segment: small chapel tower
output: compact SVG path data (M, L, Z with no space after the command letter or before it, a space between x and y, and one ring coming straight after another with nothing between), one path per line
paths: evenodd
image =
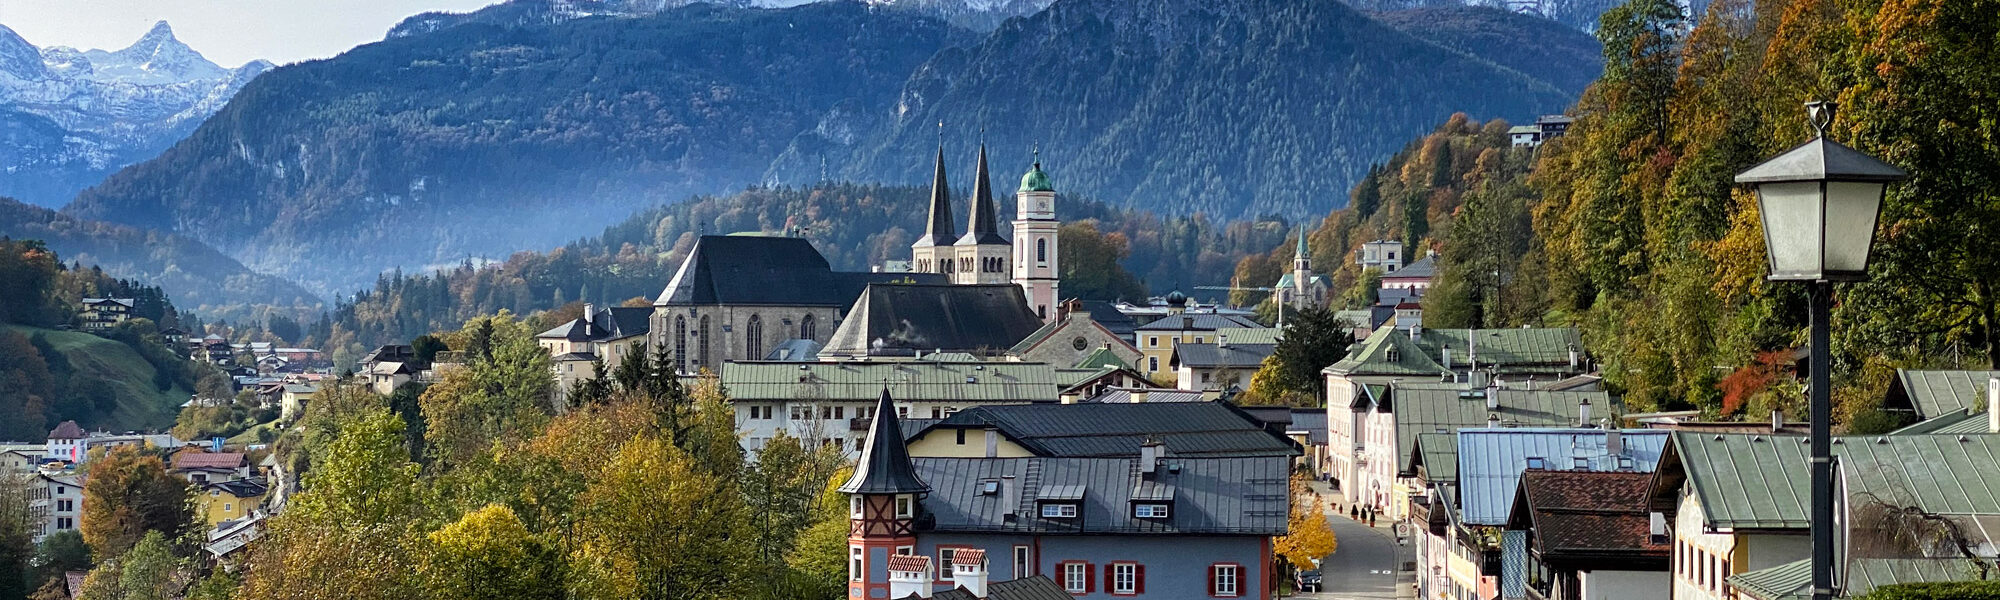
M918 501L931 490L917 475L908 453L892 399L885 388L878 401L867 437L851 478L838 489L850 497L849 575L848 596L851 600L890 598L893 569L891 562L891 556L915 554L916 540L914 525L918 512Z
M1056 307L1059 297L1058 230L1060 224L1055 215L1055 194L1050 178L1040 167L1038 151L1030 170L1023 176L1017 194L1017 217L1013 222L1013 251L1014 257L1013 282L1021 286L1031 308L1047 323L1058 318Z
M982 142L979 149L975 171L975 178L966 235L956 241L955 248L958 259L957 271L951 280L958 284L1003 284L1008 282L1008 261L1012 249L1008 240L999 233L997 222L997 212L990 183L985 147Z
M912 268L915 272L950 274L955 272L956 254L954 243L958 238L952 216L949 184L945 172L943 147L940 141L934 169L934 177L925 234L912 245Z

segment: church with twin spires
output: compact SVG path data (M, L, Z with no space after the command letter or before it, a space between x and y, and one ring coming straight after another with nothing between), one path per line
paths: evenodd
M925 232L912 246L911 266L915 272L941 274L953 283L962 285L1015 283L1021 287L1031 309L1044 322L1054 320L1059 296L1058 233L1059 223L1055 217L1055 192L1037 157L1016 191L1016 215L1013 221L1013 241L1000 234L984 143L979 148L964 235L958 234L942 144L937 154Z

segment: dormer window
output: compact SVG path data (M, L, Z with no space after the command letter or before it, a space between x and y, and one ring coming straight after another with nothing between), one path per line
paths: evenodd
M1073 503L1046 503L1041 506L1041 516L1045 518L1076 518L1078 514L1078 505Z
M1133 517L1144 519L1164 519L1170 517L1170 505L1162 503L1140 503L1133 506Z

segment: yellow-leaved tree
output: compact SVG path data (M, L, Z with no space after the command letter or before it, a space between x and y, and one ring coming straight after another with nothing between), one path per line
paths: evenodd
M1337 550L1337 538L1325 516L1325 511L1319 496L1311 490L1304 476L1296 473L1290 481L1293 503L1287 535L1278 538L1275 547L1276 552L1295 568L1303 570L1317 568L1317 562Z

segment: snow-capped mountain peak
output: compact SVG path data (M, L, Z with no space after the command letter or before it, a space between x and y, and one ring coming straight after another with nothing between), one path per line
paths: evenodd
M20 80L31 81L46 79L49 75L38 50L31 44L4 25L0 25L0 77L9 77Z
M199 53L177 39L168 23L160 20L134 44L114 52L95 50L84 53L93 68L93 79L143 84L165 84L227 77L229 71L207 60Z

